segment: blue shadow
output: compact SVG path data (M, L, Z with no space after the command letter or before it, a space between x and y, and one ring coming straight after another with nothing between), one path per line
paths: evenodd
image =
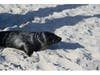
M74 49L72 50L79 48L84 48L84 46L83 46L78 43L71 43L61 42L58 44L56 44L49 47L50 51L51 50L64 49L64 50L67 49L67 50L70 49L68 50L72 49L70 50Z
M83 4L67 4L63 5L58 5L55 7L41 8L37 11L32 11L28 12L24 15L20 14L16 14L6 13L1 13L0 16L0 28L2 29L6 27L11 27L15 25L19 25L18 26L27 22L32 22L30 21L34 20L34 17L44 17L54 13L55 12L60 12L64 10L65 9L71 9L76 8L80 6L83 6L85 4L81 5ZM47 23L52 23L50 22L54 23L51 21L48 21ZM58 19L60 20L58 20L57 21L61 20L61 21L65 19ZM69 19L64 18L67 20L69 21ZM55 22L57 20L54 21Z

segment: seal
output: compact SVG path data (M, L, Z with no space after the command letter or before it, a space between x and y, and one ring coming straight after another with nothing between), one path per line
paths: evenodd
M0 46L2 47L6 47L15 48L23 51L29 56L30 56L34 53L32 52L44 50L48 48L50 45L55 44L61 41L61 37L58 36L53 33L44 31L45 32L33 32L19 31L4 31L0 32Z

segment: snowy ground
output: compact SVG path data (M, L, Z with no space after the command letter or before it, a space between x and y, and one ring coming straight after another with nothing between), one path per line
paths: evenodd
M62 42L61 42L56 45L55 45L44 51L37 52L33 53L32 57L28 57L25 53L15 49L9 48L1 48L0 51L0 70L100 70L100 5L0 5L0 31L16 30L33 31L49 31L54 33L62 37Z

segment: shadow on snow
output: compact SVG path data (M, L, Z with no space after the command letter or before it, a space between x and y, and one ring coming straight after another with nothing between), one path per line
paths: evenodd
M41 8L37 11L35 11L27 12L25 15L19 14L3 13L1 13L0 16L0 28L11 27L15 25L19 25L18 26L27 22L32 22L30 21L34 20L34 17L42 17L49 16L49 15L54 13L55 12L60 12L64 10L65 9L69 9L76 8L83 5L78 4L68 5L70 4L66 5L67 4L63 5L59 5L55 7ZM56 24L60 23L61 26L61 23L66 24L66 21L68 25L69 23L67 22L73 22L70 20L74 17L64 17L66 18L56 19L50 20L49 22L49 19L45 25L44 23L44 27L46 24L53 24L53 22L56 22ZM80 19L79 17L78 21ZM74 18L73 20L75 20Z
M68 50L72 49L83 48L85 47L83 46L78 43L71 43L61 42L58 44L56 44L49 47L50 51L51 50L64 49L65 50L66 49L70 49Z

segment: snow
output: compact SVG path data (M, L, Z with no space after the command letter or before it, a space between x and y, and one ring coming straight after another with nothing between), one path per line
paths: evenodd
M22 4L18 5L13 5L9 4L11 5L0 5L0 31L18 30L29 31L49 31L54 33L63 38L61 42L57 44L52 46L44 51L36 52L33 53L32 57L28 57L25 53L17 49L11 48L0 48L0 70L100 70L100 5L41 5L43 4L37 5L30 5L32 4L26 5Z

